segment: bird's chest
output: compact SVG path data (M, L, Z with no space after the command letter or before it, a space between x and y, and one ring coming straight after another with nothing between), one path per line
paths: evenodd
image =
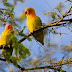
M1 35L1 45L5 45L9 43L9 39L11 35L12 34L7 33L9 34L5 33Z
M28 19L27 22L27 26L30 32L33 32L36 28L37 26L35 25L37 25L34 19Z

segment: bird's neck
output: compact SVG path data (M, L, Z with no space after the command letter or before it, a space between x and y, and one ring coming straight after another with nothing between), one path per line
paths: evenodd
M36 17L36 15L29 15L28 14L27 19L32 19Z
M3 30L8 33L12 33L14 31L12 30Z

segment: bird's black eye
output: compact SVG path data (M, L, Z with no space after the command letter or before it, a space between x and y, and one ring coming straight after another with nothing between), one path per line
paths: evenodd
M30 11L30 9L27 10Z

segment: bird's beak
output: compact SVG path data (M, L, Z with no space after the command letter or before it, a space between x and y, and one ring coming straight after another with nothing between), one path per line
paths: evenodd
M8 25L7 27L6 25L6 29L9 30L10 26Z
M26 16L27 12L27 11L24 12Z

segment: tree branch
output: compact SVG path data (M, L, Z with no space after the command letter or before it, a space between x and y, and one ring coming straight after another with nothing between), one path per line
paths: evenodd
M20 67L22 66L17 65L17 66L22 72L25 68ZM0 58L0 60L6 62L6 59L4 59ZM11 59L10 61L12 63L13 63Z
M60 22L68 21L72 22L72 19L65 19Z
M68 16L72 15L72 14L67 14L69 15L65 15Z
M38 67L30 68L26 69L21 67L21 66L18 65L18 68L22 71L34 70L39 69L47 69L45 68L50 69L55 69L55 67L62 66L62 65L71 64L72 63L72 59L71 61L64 63L61 64L57 63L56 65L56 63L50 66L46 66ZM7 61L4 59L0 58L1 61ZM13 63L11 60L9 61L12 63Z
M0 49L12 49L12 45L10 44L8 45L0 45Z
M64 65L69 64L71 64L72 63L72 59L70 62L61 64L58 64L54 66L45 66L32 68L24 69L24 71L32 70L41 69L47 69L45 68L50 69L55 69L55 67Z
M0 45L0 49L12 49L12 45L10 43L9 47L8 45L2 46L4 45ZM23 68L18 65L16 66L22 71L25 69ZM0 58L0 60L6 62L6 59L4 59ZM13 63L11 59L10 61L12 63Z
M40 67L30 68L23 70L26 71L31 70L42 69L47 69L45 68L50 69L54 69L54 67L52 66L42 66L44 67Z
M4 59L0 58L1 61L7 61Z
M63 21L63 20L69 12L71 12L72 5L69 10L61 17L62 18L57 21L44 26L39 27L41 28L36 29L31 33L27 35L28 37L32 35L36 32L41 31L39 30L44 30L46 28L54 26L59 26L63 24L58 25L59 22ZM18 41L20 43L26 39L27 38L22 38L22 39Z

